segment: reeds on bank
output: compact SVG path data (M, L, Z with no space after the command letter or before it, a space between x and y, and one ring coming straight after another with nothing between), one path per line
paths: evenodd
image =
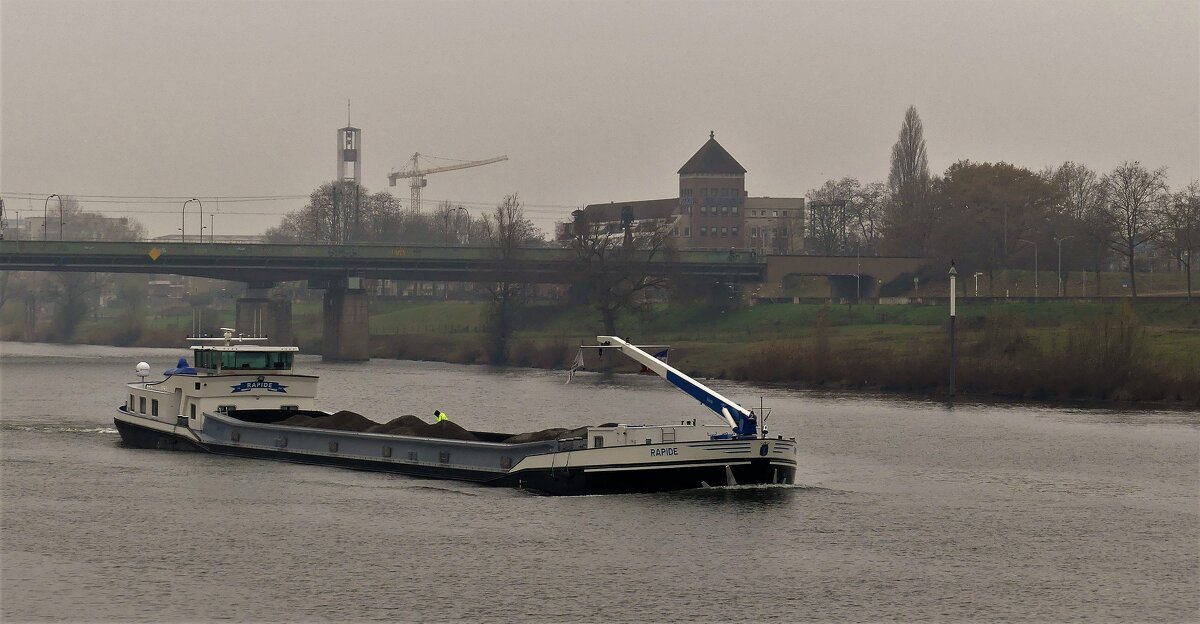
M955 387L958 393L1044 400L1087 401L1134 401L1200 404L1200 354L1188 365L1169 366L1151 356L1147 332L1127 303L1098 318L1081 320L1059 327L1030 330L1019 313L1001 312L985 317L980 325L960 329ZM948 390L950 373L948 327L940 339L921 335L899 345L881 345L841 335L822 314L802 338L773 341L730 370L734 378L751 381L794 382L809 386L862 387L892 391L943 394Z

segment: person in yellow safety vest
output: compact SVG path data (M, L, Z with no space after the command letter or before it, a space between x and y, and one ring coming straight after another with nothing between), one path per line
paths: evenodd
M439 422L445 421L449 420L445 413L439 410L435 410L434 414L435 418L435 424Z

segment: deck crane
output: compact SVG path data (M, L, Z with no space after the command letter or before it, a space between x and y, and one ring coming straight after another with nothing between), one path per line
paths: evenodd
M757 416L751 411L705 386L689 376L656 357L618 337L612 336L597 336L599 349L610 348L619 349L621 353L639 363L651 372L660 376L720 416L732 430L732 434L739 439L766 436L765 428L759 430Z
M414 152L409 168L399 171L394 171L388 174L389 186L395 186L398 179L406 178L410 180L410 203L413 210L420 212L421 190L426 184L425 176L430 174L480 166L508 160L506 155L488 159L463 162L451 165L429 168L423 170L419 168L418 159L422 154Z

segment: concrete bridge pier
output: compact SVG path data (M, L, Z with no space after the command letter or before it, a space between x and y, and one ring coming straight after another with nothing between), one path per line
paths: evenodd
M323 304L323 334L322 359L336 361L366 361L370 358L369 341L369 298L362 279L352 277L332 281L325 289Z
M295 345L295 338L292 322L292 304L290 300L270 296L271 285L251 284L243 297L239 298L236 303L236 329L241 333L248 335L267 336L273 345Z

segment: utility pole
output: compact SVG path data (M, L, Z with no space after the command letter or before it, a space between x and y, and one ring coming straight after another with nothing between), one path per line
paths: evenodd
M948 274L950 287L949 300L949 322L950 356L949 395L952 400L955 396L956 366L956 310L955 306L956 300L956 278L957 272L952 259Z

